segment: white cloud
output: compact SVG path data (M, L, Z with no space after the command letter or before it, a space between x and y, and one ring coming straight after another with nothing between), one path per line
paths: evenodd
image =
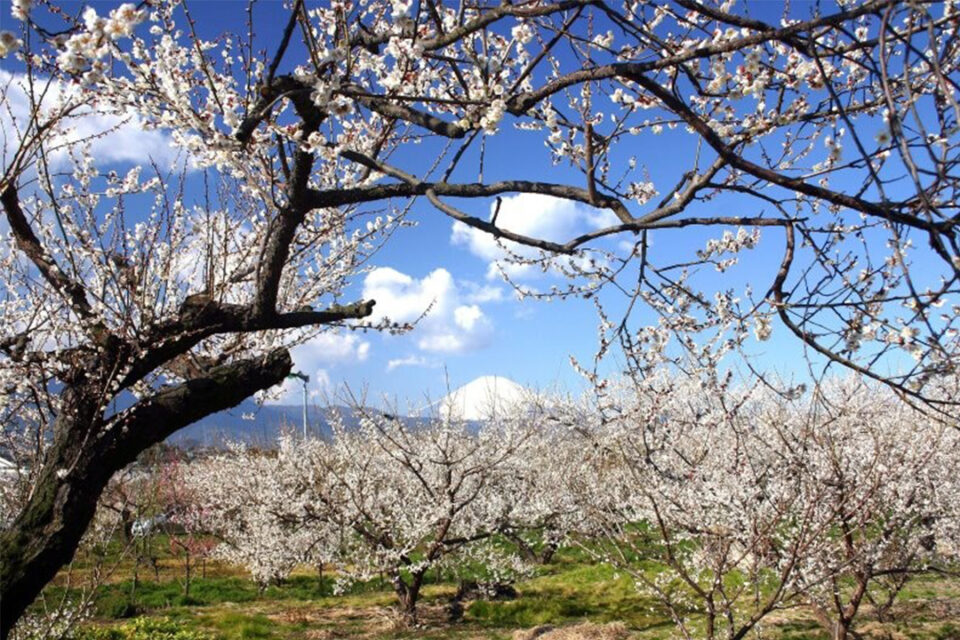
M323 400L330 397L333 387L330 376L327 370L323 369L319 369L314 372L312 379L315 389L309 392L309 396L314 399L318 399Z
M90 140L89 154L101 163L128 163L141 164L153 160L162 168L170 167L181 154L170 143L170 137L162 131L146 129L142 120L131 112L118 114L99 112L85 107L75 111L65 122L66 130L53 137L49 145L51 162L58 164L68 160L67 147L86 139ZM10 163L19 145L24 128L30 117L31 103L24 75L0 70L0 94L4 99L0 111L0 151L3 155L2 162L4 166ZM34 79L35 93L46 91L40 108L53 108L67 92L81 91L78 87L50 83L48 89L44 80Z
M314 400L330 397L335 389L329 369L334 367L367 361L370 353L370 343L351 333L324 332L306 342L291 349L291 356L294 362L293 371L307 375L310 379L307 385L308 397ZM302 401L303 383L299 378L287 378L279 389L271 392L266 402L276 404L296 404Z
M364 282L363 298L376 300L375 315L377 319L385 317L397 322L413 322L419 320L413 334L416 338L418 347L424 351L448 353L461 353L478 349L487 345L493 334L493 323L477 304L470 304L475 298L472 293L457 284L449 272L440 267L419 280L391 268L376 268L368 274Z
M325 332L294 348L291 353L295 363L308 368L312 365L322 363L331 365L365 361L369 355L370 343L351 333L344 333Z
M438 361L421 356L412 355L403 358L395 359L390 359L387 364L386 370L390 372L399 367L420 367L435 368L441 366Z
M499 302L506 299L503 288L491 285L482 285L469 281L463 280L458 283L464 292L464 301L468 303L479 304L490 302Z
M483 313L477 305L457 307L454 311L454 318L457 325L465 331L472 331L478 324L483 322L485 317Z
M503 198L497 218L497 226L518 233L535 238L557 242L565 242L585 232L616 224L618 220L610 210L592 208L573 201L540 194L522 194ZM500 268L513 279L529 279L543 272L535 267L501 262L498 269L496 261L502 261L508 254L497 240L489 234L455 221L452 226L451 242L456 245L465 246L470 252L489 263L487 273L489 279L501 277ZM505 246L512 252L524 257L533 257L539 255L536 250L506 241ZM493 202L490 212L490 220L497 206Z
M304 382L300 378L288 377L277 387L272 388L267 395L262 396L266 405L300 405L303 401ZM334 387L329 372L323 368L312 370L308 372L300 370L295 365L294 370L309 375L309 380L306 385L308 404L313 403L323 404L333 397Z

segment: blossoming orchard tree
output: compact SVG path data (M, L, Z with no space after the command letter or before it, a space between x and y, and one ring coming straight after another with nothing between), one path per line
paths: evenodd
M193 463L184 470L184 482L196 495L193 512L205 514L194 522L195 531L213 534L224 543L216 551L222 557L247 568L261 587L285 579L296 565L310 561L334 564L342 580L368 580L385 574L397 596L401 615L408 620L416 620L417 605L428 570L455 556L460 563L481 552L484 563L515 564L509 555L477 544L520 522L539 521L539 502L552 492L518 491L517 479L534 473L533 469L549 456L537 425L544 412L534 401L518 406L516 415L490 418L477 433L460 419L435 419L411 425L395 418L363 411L358 428L349 430L336 420L331 441L282 439L276 456L239 447L210 459Z
M478 544L503 529L510 512L522 510L529 495L514 496L509 493L509 480L522 472L534 442L535 430L530 427L543 412L533 403L521 405L530 415L499 416L485 421L484 428L473 434L468 423L456 418L436 419L422 425L407 425L401 420L365 412L357 429L349 432L336 425L333 441L328 446L311 448L308 463L326 478L324 485L315 484L315 523L327 528L346 522L348 540L341 548L337 566L348 576L365 580L386 573L399 601L401 614L409 620L416 620L417 606L427 571L453 554L471 554Z
M579 478L568 479L569 492L581 506L584 547L635 577L637 587L660 603L683 638L744 638L761 629L771 612L808 604L830 637L839 640L854 636L854 622L867 604L882 614L911 575L947 567L956 561L959 488L952 471L958 464L956 423L937 422L901 401L890 390L857 377L826 382L812 392L787 397L756 381L749 386L731 384L728 376L702 372L698 375L630 377L609 384L600 414L587 423L598 446L586 455ZM650 561L661 563L664 571L649 572Z
M565 254L555 269L588 278L570 291L587 295L621 275L681 333L698 328L691 314L675 313L674 298L708 316L735 317L765 339L774 316L812 352L938 406L955 400L928 386L957 365L959 307L946 303L960 279L960 246L957 241L957 14L953 4L872 0L806 7L808 14L758 15L744 5L686 0L660 4L571 0L551 2L346 1L312 8L293 0L269 42L251 3L246 33L206 34L183 2L156 0L80 12L48 2L11 0L17 30L0 32L0 53L11 66L2 89L9 113L15 94L26 98L27 111L5 118L1 195L5 221L0 341L4 423L50 434L33 465L34 489L0 541L0 635L4 636L47 581L69 560L110 476L147 447L191 422L278 383L290 370L289 348L328 326L363 320L374 302L339 303L350 278L402 218L410 199L422 196L444 215L497 238L518 262L534 262ZM462 203L517 192L543 194L610 211L612 223L564 241L525 237ZM167 134L184 154L184 172L146 164L120 175L84 152L83 117L109 114ZM554 162L569 164L568 183L545 182L518 166L504 180L484 181L484 149L514 143L518 130L541 136ZM768 243L780 257L751 271L752 292L741 303L732 291L700 291L694 266L728 268L771 227L779 231ZM653 182L642 169L660 153L658 133L691 153L674 177ZM688 257L661 250L693 227L717 228L716 239ZM633 244L624 256L602 243L616 233ZM419 142L436 150L431 166L409 148Z
M324 495L329 482L322 472L308 462L314 457L315 449L324 445L315 441L282 438L275 456L235 446L225 453L186 465L181 470L179 482L193 492L194 498L184 511L186 517L181 522L189 534L212 536L221 543L213 550L216 556L248 570L261 591L286 579L296 566L313 560L330 562L334 557L322 557L336 550L341 529L325 519L316 523L307 516L316 512L314 495Z

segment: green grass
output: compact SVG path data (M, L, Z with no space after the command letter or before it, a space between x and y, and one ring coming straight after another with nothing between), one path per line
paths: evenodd
M92 626L80 631L77 635L77 640L212 640L212 636L206 632L196 629L192 629L178 621L166 618L144 618L111 627L100 627Z
M236 568L213 562L208 563L205 578L197 571L188 597L183 594L182 569L171 556L162 556L161 580L155 582L153 572L140 569L137 589L133 591L132 564L123 566L96 592L94 617L79 640L204 640L300 640L306 638L451 638L467 640L510 638L514 630L544 625L564 626L588 621L600 624L615 621L624 623L638 639L668 638L674 629L669 617L657 602L637 591L632 577L594 561L588 549L561 548L550 565L538 567L533 576L516 584L518 599L503 601L477 601L464 603L463 620L451 624L447 619L447 608L457 586L450 581L437 584L433 572L423 592L420 609L423 627L405 630L392 627L387 613L396 601L388 585L379 579L352 585L346 594L333 595L333 577L326 573L321 581L316 571L305 567L284 583L259 593L253 582ZM897 602L897 618L881 627L865 616L864 622L872 625L865 639L960 640L960 624L948 614L960 610L960 579L937 576L920 576L907 585ZM797 609L778 613L767 626L767 636L776 640L828 640L809 612ZM651 574L658 572L656 564L638 562L636 566ZM64 586L52 586L49 594L63 594ZM153 636L143 634L154 627Z
M125 581L108 585L103 589L105 598L126 599L139 609L153 610L175 606L186 606L207 605L228 602L249 602L257 598L257 588L251 581L235 577L218 577L214 578L192 580L189 595L185 595L182 584L178 581L158 582L140 581L135 592L132 589L132 581Z
M204 619L218 631L218 635L226 640L266 640L274 637L274 633L277 627L275 623L265 616L260 614L249 615L241 612L228 612L217 616L208 616Z
M588 619L601 622L621 620L629 624L646 622L643 609L651 604L639 596L630 580L622 576L616 577L611 567L596 565L564 564L551 573L523 582L519 587L520 597L514 601L500 602L476 601L467 610L468 618L487 625L522 627L580 621Z

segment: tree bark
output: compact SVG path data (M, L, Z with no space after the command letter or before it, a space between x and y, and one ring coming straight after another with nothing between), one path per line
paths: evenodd
M54 426L54 440L34 491L26 506L9 529L0 534L0 640L7 640L13 626L46 585L62 567L71 561L82 536L94 516L99 497L113 474L135 460L142 451L202 417L234 406L257 391L268 388L282 381L292 368L287 350L278 350L262 358L241 361L211 369L203 376L159 392L115 416L104 418L102 407L106 406L94 391L79 384L66 387L62 393L62 408Z
M413 573L409 583L405 581L398 571L394 577L393 581L396 594L400 603L400 609L404 622L411 625L416 624L417 620L417 614L416 607L426 571L426 569L422 569Z
M559 548L559 543L552 541L545 543L539 557L539 561L541 565L545 565L550 564L555 554Z

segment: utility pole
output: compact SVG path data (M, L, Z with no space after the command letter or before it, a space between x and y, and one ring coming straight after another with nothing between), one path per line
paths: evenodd
M309 376L299 371L293 371L287 377L288 379L293 378L297 378L301 380L303 384L302 424L303 438L306 439L307 435L307 406L308 396L307 385L309 381Z

